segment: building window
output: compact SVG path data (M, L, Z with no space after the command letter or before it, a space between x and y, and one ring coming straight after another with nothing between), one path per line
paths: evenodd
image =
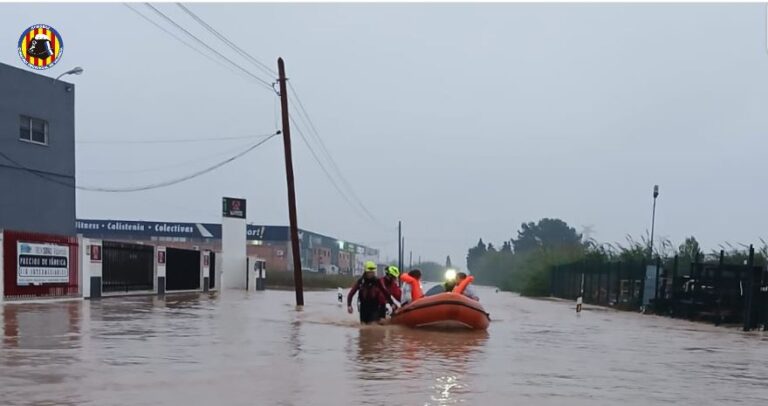
M20 140L44 145L48 145L48 121L21 115L20 118Z

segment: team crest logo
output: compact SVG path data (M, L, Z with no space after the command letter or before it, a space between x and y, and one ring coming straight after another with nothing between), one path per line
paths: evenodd
M50 68L56 64L61 58L63 51L63 42L59 33L53 28L44 24L38 24L30 27L24 31L20 37L18 44L18 53L24 63L33 69L42 70Z

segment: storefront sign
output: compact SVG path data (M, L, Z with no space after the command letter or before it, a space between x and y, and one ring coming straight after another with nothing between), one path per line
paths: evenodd
M239 218L246 219L246 199L229 198L225 197L223 199L223 216L226 217Z
M91 262L97 263L102 261L101 254L101 245L91 244L90 247L90 258Z
M69 283L69 246L65 245L45 244L40 244L21 242L17 242L17 286L63 283Z

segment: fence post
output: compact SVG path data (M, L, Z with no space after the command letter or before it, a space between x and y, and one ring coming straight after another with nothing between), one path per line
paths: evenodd
M622 262L618 261L616 264L617 283L616 298L616 303L617 307L620 303L621 293L622 290L621 285L622 280L621 279L621 271L622 265L621 267Z
M647 261L645 258L642 261L640 271L640 275L635 275L640 277L640 287L639 291L638 298L636 305L640 309L643 305L646 275ZM633 283L634 288L635 283Z
M607 265L606 270L606 304L610 306L611 294L611 272L613 267L611 263L610 262L605 265Z
M599 267L597 271L597 295L596 304L601 305L602 278L603 274L602 270L602 266Z
M657 255L656 261L655 282L655 291L654 296L655 303L656 305L659 301L659 288L660 266L660 260L661 262L660 256Z
M750 245L749 254L747 265L747 283L744 310L743 331L750 331L753 327L753 309L754 289L755 281L753 268L754 266L754 249L752 245Z

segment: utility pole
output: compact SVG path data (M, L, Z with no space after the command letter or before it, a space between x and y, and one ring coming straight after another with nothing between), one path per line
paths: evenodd
M402 226L402 222L398 220L398 266L401 270L402 268L402 252L403 247Z
M652 221L652 225L649 246L649 258L652 259L653 255L653 244L654 240L655 222L656 201L659 194L659 186L654 184L653 194L653 198Z
M409 269L413 267L413 255L412 251L409 251Z
M294 271L294 280L296 300L296 305L300 308L304 306L303 289L303 282L301 270L300 243L299 245L294 177L291 149L287 87L285 72L284 62L282 58L278 58L279 81L282 115L282 129L284 145L288 198L291 242Z

